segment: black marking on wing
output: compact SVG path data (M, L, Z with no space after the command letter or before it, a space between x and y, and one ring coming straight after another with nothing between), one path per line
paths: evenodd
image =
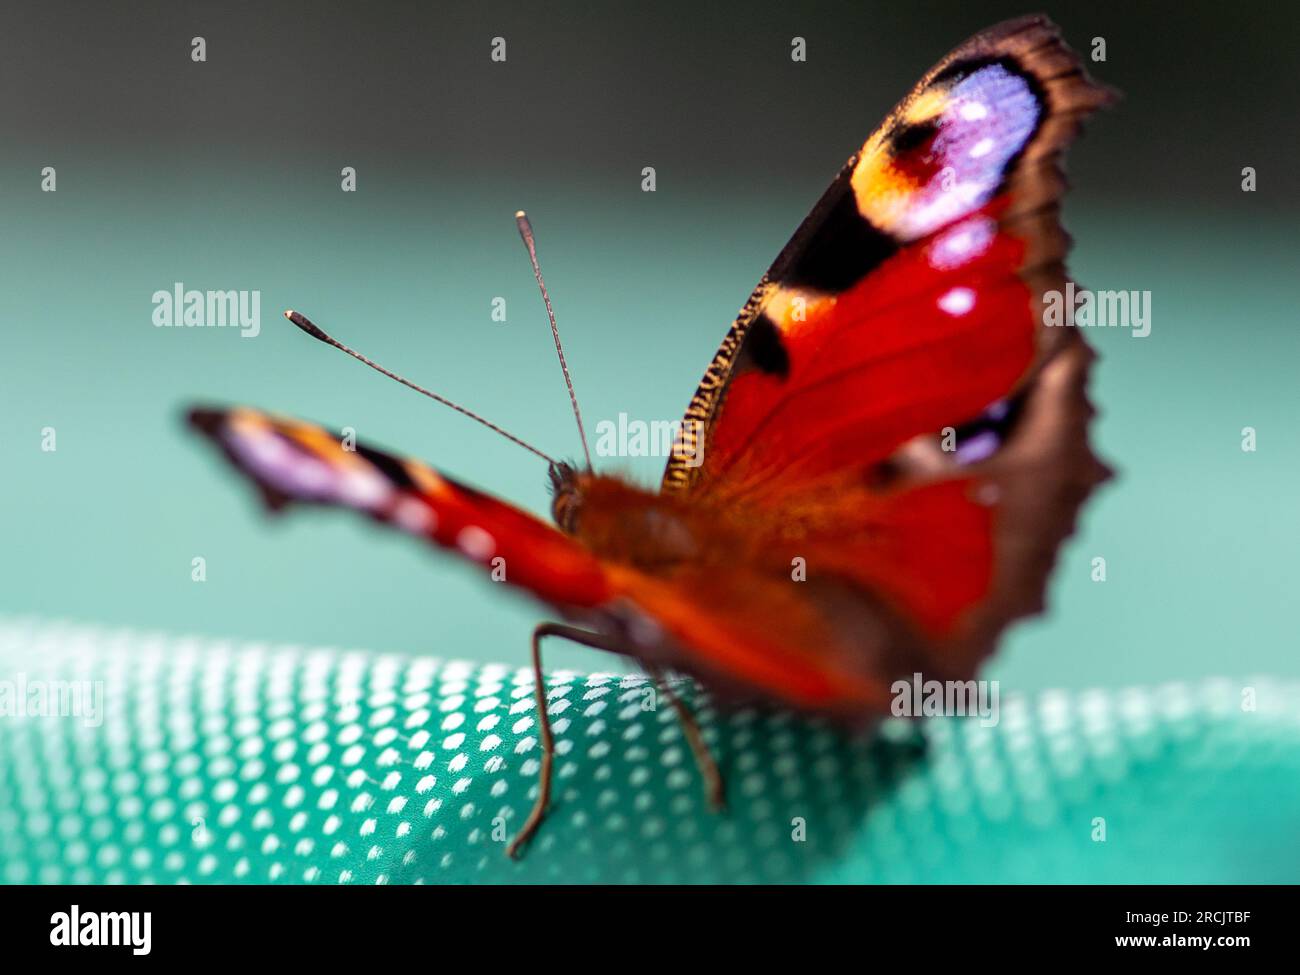
M822 215L822 222L807 237L802 248L791 253L787 264L776 269L771 277L781 285L798 286L825 293L838 294L849 289L898 250L897 242L859 213L848 179L841 184L838 199L827 201L829 205Z
M741 348L738 367L749 365L766 374L788 377L791 362L779 331L770 319L764 314L760 314L753 322L748 330L746 339Z
M914 123L900 123L891 130L887 138L888 148L894 157L920 150L933 140L938 133L938 124L933 118L922 122Z
M418 487L408 472L404 463L396 458L388 454L358 443L356 447L356 452L384 474L395 486L405 490L418 491Z

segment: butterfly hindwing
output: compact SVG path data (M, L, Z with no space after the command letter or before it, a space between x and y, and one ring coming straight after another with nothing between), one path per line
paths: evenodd
M785 547L804 554L810 579L820 576L840 581L859 594L865 611L882 619L878 651L896 662L896 673L922 672L947 678L969 678L1010 621L1042 610L1047 582L1061 544L1072 531L1082 502L1109 471L1092 456L1085 437L1092 412L1082 392L1091 353L1080 342L1051 358L1029 390L999 448L983 458L976 452L955 465L936 444L918 443L895 461L887 484L842 483L821 485L820 516Z

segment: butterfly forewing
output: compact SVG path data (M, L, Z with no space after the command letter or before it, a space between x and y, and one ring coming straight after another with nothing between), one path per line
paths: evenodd
M1111 98L1107 90L1090 82L1049 21L1027 17L990 30L967 42L934 67L845 166L757 287L719 349L686 413L682 436L693 441L669 461L662 484L666 491L738 492L792 490L792 484L849 468L877 465L914 436L938 436L945 426L961 427L1022 386L1069 334L1042 326L1039 308L1043 291L1064 286L1063 258L1068 244L1055 212L1063 186L1058 159L1082 117Z
M293 503L346 507L453 551L507 582L521 587L558 606L588 608L602 605L613 596L600 561L557 529L522 510L458 482L417 460L397 457L362 443L348 443L319 426L296 419L273 416L247 407L223 408L199 407L189 413L190 424L218 445L233 465L257 485L266 504L274 511Z
M1085 115L1111 100L1112 93L1090 81L1051 23L1035 16L1003 24L966 42L932 69L849 161L756 288L720 348L686 413L683 450L666 467L662 490L703 504L745 508L773 554L770 573L805 564L807 600L860 655L888 673L969 674L1009 620L1040 610L1050 568L1089 491L1108 474L1089 449L1086 383L1091 355L1076 331L1046 327L1041 312L1045 292L1065 288L1064 257L1070 241L1059 225L1060 157Z

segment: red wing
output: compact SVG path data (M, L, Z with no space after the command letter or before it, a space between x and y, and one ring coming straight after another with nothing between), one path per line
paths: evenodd
M1078 340L1046 363L1030 388L1009 412L970 437L968 444L984 444L988 454L956 458L929 441L915 441L892 461L886 482L874 485L835 483L817 489L833 493L818 515L819 523L807 524L800 538L787 541L784 548L806 553L809 580L826 579L849 587L867 611L885 622L877 657L895 677L918 672L945 678L968 678L1010 621L1042 610L1046 584L1061 543L1072 532L1080 507L1092 489L1110 473L1092 454L1085 435L1092 412L1084 393L1091 352Z
M753 565L737 564L725 567L688 567L661 578L616 566L610 571L616 587L642 618L628 630L639 658L698 676L713 689L733 698L773 700L806 711L856 719L888 712L890 682L884 669L875 667L853 642L845 640L836 620L791 581L789 574L772 575Z
M303 503L351 508L487 566L502 557L507 579L563 612L611 630L628 650L647 660L694 672L721 688L778 700L807 710L849 715L885 711L891 680L911 673L932 656L926 648L951 641L980 628L979 619L956 626L959 609L974 595L995 591L988 556L996 520L991 505L970 503L984 469L976 467L962 479L909 488L911 472L900 469L897 491L840 497L859 508L854 522L827 505L819 509L839 526L827 532L813 525L797 539L771 545L781 556L776 567L739 560L721 570L715 565L681 568L662 578L598 558L576 540L527 513L452 480L417 461L397 458L361 444L347 451L340 440L318 426L239 408L193 410L190 423L220 446L232 463L256 483L269 507ZM1063 410L1059 397L1043 397L1045 406L1030 405L1015 437L999 462L1041 465L1043 504L1053 503L1056 480L1079 465L1055 457L1031 458L1015 444L1082 444L1082 440L1051 435L1055 424L1079 411ZM846 582L881 594L866 613L858 600L844 601L841 583ZM810 570L807 585L789 580L787 549L806 558ZM903 620L921 621L923 633L914 633ZM1047 534L1034 529L1031 541L1050 542ZM1071 376L1067 391L1078 394L1077 376ZM966 548L955 548L949 530Z
M490 569L495 558L504 558L505 579L560 607L596 607L613 597L601 563L572 539L528 513L450 479L417 460L398 458L358 443L355 450L344 449L340 439L320 427L297 420L270 416L247 407L191 410L190 423L220 446L230 461L257 484L268 506L276 510L292 502L348 507L444 547Z
M720 348L685 416L682 444L664 472L664 490L740 497L787 496L801 485L841 471L871 469L918 435L938 438L944 426L960 427L1024 388L1042 364L1068 340L1066 331L1043 326L1040 311L1043 291L1064 286L1063 258L1069 243L1057 220L1057 200L1064 186L1056 161L1083 116L1108 100L1108 92L1089 81L1053 26L1043 18L1023 18L975 36L934 67L848 163L760 283Z
M969 680L1008 622L1042 609L1045 585L1061 542L1072 530L1081 503L1108 471L1092 456L1085 435L1091 411L1084 394L1090 351L1078 340L1048 361L1026 394L968 438L968 444L998 442L987 456L966 455L959 461L930 441L914 441L873 484L841 474L808 485L777 514L728 501L728 512L746 511L753 538L735 545L735 557L673 571L667 580L640 580L632 596L688 648L669 664L697 674L715 686L757 692L803 709L854 718L887 711L894 682L921 673L925 679Z
M760 283L729 333L687 412L678 452L665 469L663 491L717 511L747 511L761 540L763 578L788 578L792 559L803 559L808 579L786 585L801 592L802 614L816 618L818 656L837 673L888 683L916 672L947 678L968 678L1009 621L1041 609L1050 568L1089 491L1108 474L1088 446L1087 373L1091 355L1076 330L1046 327L1042 315L1045 291L1065 288L1066 236L1058 224L1059 156L1085 115L1108 101L1044 18L1027 18L994 28L961 46L932 70L849 162Z
M884 689L824 651L814 652L830 636L825 624L786 587L747 576L743 567L724 579L679 577L669 582L598 558L576 540L527 513L452 480L417 461L399 458L360 444L346 451L340 440L319 426L243 408L192 410L190 424L216 443L237 469L255 482L271 509L302 503L351 508L489 567L497 557L505 559L506 579L569 615L606 628L630 651L651 661L696 664L691 668L743 689L815 709L862 709L883 707Z

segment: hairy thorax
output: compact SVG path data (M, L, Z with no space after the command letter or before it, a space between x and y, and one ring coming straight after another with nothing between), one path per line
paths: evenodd
M599 557L655 572L670 571L677 563L716 564L739 557L750 542L729 512L695 504L687 504L673 496L649 492L619 477L567 470L556 482L553 514L558 525Z

